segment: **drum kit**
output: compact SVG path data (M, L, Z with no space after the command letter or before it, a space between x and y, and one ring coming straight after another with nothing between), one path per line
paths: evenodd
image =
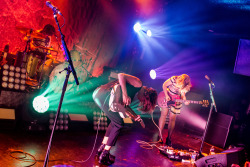
M57 59L57 55L63 51L48 47L45 45L34 45L35 42L46 41L48 37L38 31L29 28L23 27L15 27L20 33L25 34L24 40L26 41L26 45L24 51L18 51L15 55L10 53L6 49L1 53L0 60L0 69L5 63L26 69L26 84L30 86L30 88L35 89L40 89L48 84L52 85L56 85L54 91L55 93L57 89L61 90L59 84L61 84L65 78L65 75L63 75L63 69L68 66L67 61L61 61ZM77 45L74 45L73 50L70 51L71 56L73 64L78 76L79 82L82 83L88 80L93 76L89 73L87 69L91 66L93 54ZM70 88L70 85L74 85L74 79L72 75L70 75L68 87ZM85 58L82 59L83 54Z
M27 72L26 75L26 84L32 86L30 87L35 87L39 88L41 85L43 81L44 77L49 77L49 74L55 66L61 63L61 62L56 59L56 57L51 55L52 52L56 52L56 56L57 55L59 51L54 49L54 48L47 47L43 45L41 45L35 46L31 43L36 40L39 41L43 41L47 40L47 36L39 32L29 28L23 27L16 27L16 28L20 33L25 34L26 45L24 51L19 51L15 54L12 54L6 49L1 53L0 65L2 66L5 64L13 65L17 67L25 68ZM7 45L4 47L6 48Z

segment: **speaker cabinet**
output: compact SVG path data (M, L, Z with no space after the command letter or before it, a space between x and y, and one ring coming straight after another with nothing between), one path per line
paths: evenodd
M215 146L223 148L225 147L226 142L230 128L230 127L232 120L233 117L228 115L216 112L213 112L210 119L208 126L207 132L205 137L205 141Z
M237 164L241 166L244 166L245 159L244 156L244 148L240 147L239 148L235 148L227 150L219 154L211 155L198 159L195 163L196 166L199 167L228 167L232 165L233 164Z

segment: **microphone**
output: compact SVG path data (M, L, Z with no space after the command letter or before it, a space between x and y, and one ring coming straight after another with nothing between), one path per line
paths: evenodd
M215 85L210 78L206 75L205 74L205 78L215 87Z
M62 14L57 7L53 6L50 1L46 1L46 5L50 8L52 9L55 14L60 14L58 15L64 16Z

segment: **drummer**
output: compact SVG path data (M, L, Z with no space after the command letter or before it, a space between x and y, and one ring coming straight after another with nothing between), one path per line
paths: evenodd
M47 56L51 41L51 38L54 34L55 36L55 27L50 24L46 24L42 30L36 30L32 32L31 33L30 38L31 36L30 47L30 56L31 56L29 60L31 61L32 65L31 66L36 68L35 70L39 69L40 70L35 72L37 72L37 78L35 79L39 80L41 71L41 68L39 68L45 61ZM32 73L28 76L32 77L36 74L32 74ZM29 35L25 38L28 39ZM30 60L31 58L34 60Z

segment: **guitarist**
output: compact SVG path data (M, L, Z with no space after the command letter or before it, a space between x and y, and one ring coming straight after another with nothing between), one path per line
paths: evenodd
M111 147L115 145L118 136L120 132L122 127L124 126L123 117L126 117L126 112L119 112L128 106L132 108L136 108L141 111L147 113L152 113L155 107L157 98L157 93L155 89L146 87L142 85L142 83L140 79L131 75L126 74L122 73L118 73L118 81L108 83L99 87L95 90L93 94L93 98L95 102L98 106L106 115L110 119L111 123L110 123L103 139L102 144L99 148L97 152L97 156L99 159L99 163L106 165L110 165L114 163L115 157L109 153ZM120 103L123 104L118 109L112 105L115 92L114 89L118 84L121 89L121 99ZM141 117L136 115L135 121L141 121Z
M173 76L167 80L163 83L163 89L167 103L171 101L171 95L176 96L176 95L180 97L180 99L186 100L186 94L190 89L192 86L190 81L190 77L186 74L183 74L179 76ZM161 115L159 119L159 123L158 123L160 131L160 134L162 134L167 116L169 111L171 111L169 114L168 132L168 136L166 140L165 144L169 146L172 146L171 137L175 126L176 116L178 113L171 109L170 108L169 106L165 107L161 107ZM162 143L163 143L162 135L159 135L159 142ZM188 103L190 102L185 102L186 105L190 104Z

